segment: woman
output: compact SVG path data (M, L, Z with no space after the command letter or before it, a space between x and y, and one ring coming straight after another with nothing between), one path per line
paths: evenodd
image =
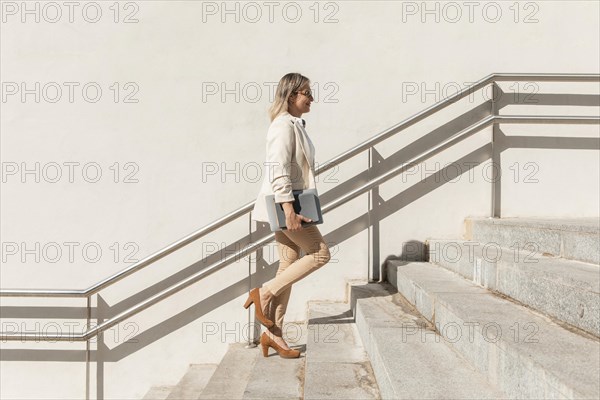
M254 302L256 318L269 329L261 335L260 341L264 357L268 356L268 348L273 347L283 358L298 358L300 351L290 349L282 336L283 319L290 296L292 284L318 269L329 261L330 255L329 249L316 225L301 226L302 221L311 222L308 218L294 212L292 190L312 188L316 187L314 172L314 148L304 128L306 123L301 117L303 113L309 112L313 99L309 79L298 73L289 73L282 77L276 90L275 99L269 111L271 122L268 132L266 149L268 170L252 213L252 220L268 222L264 195L274 194L276 203L281 203L285 213L287 230L274 232L279 254L279 267L275 277L258 288L252 289L244 306L246 309ZM306 253L301 259L299 254L301 249Z

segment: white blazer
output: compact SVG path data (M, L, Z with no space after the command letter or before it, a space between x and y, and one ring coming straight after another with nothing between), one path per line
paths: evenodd
M274 194L276 203L294 201L292 190L316 188L316 182L314 172L315 149L304 127L302 119L293 116L286 111L281 113L272 121L267 133L266 148L266 159L263 170L264 175L262 186L253 209L251 219L257 221L268 222L268 218L265 200L266 195Z

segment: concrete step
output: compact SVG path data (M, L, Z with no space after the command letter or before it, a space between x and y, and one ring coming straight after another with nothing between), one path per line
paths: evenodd
M596 264L600 264L600 218L469 218L465 219L466 231L465 239L482 243L496 244L501 247L522 249L526 246L533 246L534 251L549 255Z
M246 343L234 343L229 345L228 350L198 398L210 400L216 399L229 400L242 398L247 385L253 372L254 367L258 359L258 348L246 348Z
M600 398L600 340L579 330L571 331L555 323L551 319L528 308L493 293L467 280L455 273L430 263L391 261L387 263L389 281L431 322L435 324L437 330L455 350L459 352L487 377L488 381L497 386L512 398Z
M468 361L448 346L434 330L433 326L404 298L389 284L370 284L352 286L352 299L357 327L372 364L383 399L411 398L416 399L497 399L508 397L488 383L484 375L471 366Z
M301 399L303 390L305 359L304 356L305 348L304 344L306 339L306 323L284 323L283 329L284 331L283 335L290 348L297 349L303 353L296 359L289 359L281 358L274 349L269 348L268 358L263 356L260 343L256 349L247 349L250 350L255 350L259 353L250 376L249 380L242 397L244 399Z
M484 250L482 245L470 241L429 239L427 243L429 261L457 273L479 285L495 290L545 314L572 325L600 338L600 269L597 265L560 258L553 258L530 252L500 247L490 247Z
M235 343L230 345L228 350L204 388L195 398L200 399L217 399L230 400L253 399L299 399L302 395L302 385L304 378L304 356L297 359L281 359L271 348L269 357L263 357L260 345L248 347L246 343ZM288 331L284 332L284 338L292 348L303 348L306 338L302 334L306 329L305 323L295 323L290 331L295 335L291 338Z
M308 309L309 317L306 344L306 358L304 392L304 399L380 399L379 389L370 362L363 346L355 324L351 308L348 303L334 302L310 302Z
M164 400L168 397L172 390L173 390L174 386L157 386L150 388L150 389L143 398L142 400Z
M191 364L184 376L172 390L166 398L168 400L193 400L197 399L205 387L217 368L219 364Z

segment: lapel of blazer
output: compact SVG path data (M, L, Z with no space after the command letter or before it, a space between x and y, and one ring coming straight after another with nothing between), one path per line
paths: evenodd
M307 160L311 169L314 170L314 147L302 125L302 123L296 119L292 119L296 135L297 141L300 145Z

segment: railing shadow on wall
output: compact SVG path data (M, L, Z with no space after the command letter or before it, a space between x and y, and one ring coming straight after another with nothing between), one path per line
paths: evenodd
M424 179L386 200L378 196L378 185L368 190L372 202L365 213L355 216L349 221L325 235L326 242L339 244L367 229L371 230L370 244L372 261L378 271L374 274L379 280L385 278L382 273L386 260L399 258L394 255L388 255L384 262L379 262L379 222L398 211L439 188L453 179L490 160L500 166L502 152L507 149L518 148L600 150L600 138L549 137L539 136L505 136L499 126L501 122L493 124L493 136L490 142L453 161L469 167L459 173L453 168L446 167L434 173L431 179ZM103 333L98 333L97 350L2 349L0 361L28 361L91 362L96 363L98 394L101 394L103 384L103 363L119 361L246 293L252 281L257 286L273 277L277 269L277 261L270 264L263 259L259 246L256 250L256 272L252 273L249 265L249 274L221 291L200 300L182 311L112 348L108 348L103 342ZM600 95L566 94L535 94L536 104L530 104L530 94L501 96L501 102L488 101L474 107L409 144L384 159L373 146L369 146L370 163L364 170L321 195L321 203L327 205L396 168L438 146L428 157L433 157L472 134L467 135L445 146L440 144L451 140L482 120L498 114L501 109L509 105L525 104L532 105L583 106L600 107ZM223 254L233 254L238 248L246 249L272 235L266 224L261 224L258 229L238 239L220 251L191 264L178 272L112 305L107 304L101 295L97 293L97 306L89 307L0 306L1 319L17 318L22 319L93 319L99 324L110 319L178 284L224 259ZM499 178L493 184L492 214L499 216L501 196L501 186ZM404 248L400 257L419 255L423 250L423 242L415 240L410 243L411 249ZM240 259L236 257L224 261L220 268ZM501 89L493 82L493 90ZM589 121L580 123L599 123Z

